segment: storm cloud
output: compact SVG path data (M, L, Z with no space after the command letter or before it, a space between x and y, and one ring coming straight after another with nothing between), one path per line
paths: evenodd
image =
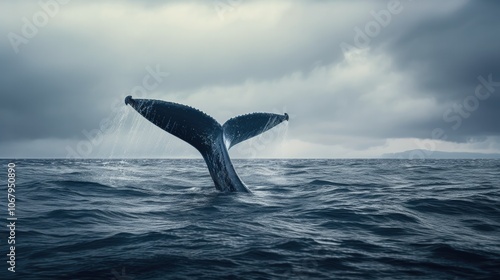
M0 157L64 157L76 154L85 157L197 157L194 149L150 124L124 105L123 98L128 95L167 100L191 105L205 111L222 123L233 116L256 111L287 112L291 115L290 123L265 137L241 144L232 152L237 156L306 157L371 157L389 152L428 147L445 150L496 152L500 150L500 128L498 124L500 105L500 39L497 35L500 24L498 1L244 1L69 1L44 0L40 1L3 1L0 5L0 66L0 129ZM154 87L143 85L146 78Z

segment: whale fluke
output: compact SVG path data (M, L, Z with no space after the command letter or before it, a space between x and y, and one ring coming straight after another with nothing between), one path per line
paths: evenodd
M181 139L195 147L198 151L202 152L211 147L210 140L216 135L222 133L222 127L216 120L199 110L188 106L176 103L158 100L146 99L133 99L130 95L126 99L126 104L130 105L140 114L154 124L167 132Z
M216 188L222 191L249 191L236 172L229 157L228 149L239 143L262 133L289 119L288 114L254 113L240 116L230 119L222 126L214 119L200 110L181 104L159 100L147 99L134 99L129 95L125 99L125 104L129 105L144 117L160 128L190 144L200 152L206 163Z
M288 120L288 114L281 115L269 113L253 113L236 117L235 117L227 121L223 126L223 131L226 143L228 149L239 143L265 132L286 120Z

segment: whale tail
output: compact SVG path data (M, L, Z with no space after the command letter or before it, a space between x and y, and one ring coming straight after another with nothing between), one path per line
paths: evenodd
M129 95L124 102L128 105L131 105L134 109L151 122L167 132L183 140L191 145L201 152L205 151L208 146L211 146L211 141L222 133L227 149L229 149L237 144L263 133L276 126L284 121L288 121L289 117L286 113L283 115L268 113L253 113L235 117L229 120L221 126L215 119L203 112L192 107L176 103L159 100L147 99L134 99Z
M234 171L227 150L235 145L269 130L284 121L288 121L288 114L281 115L268 113L253 113L236 117L229 120L222 126L214 119L200 110L184 105L176 103L158 100L146 99L134 99L128 95L125 100L126 104L131 106L144 117L157 126L169 133L185 141L197 149L202 155L206 162L217 189L226 190L238 190L246 188ZM235 184L235 180L239 182Z
M222 132L222 127L216 120L203 112L194 108L180 104L158 100L146 99L133 99L129 95L124 102L131 106L140 114L148 120L160 128L190 144L202 153L211 147L210 140Z
M283 115L268 113L253 113L245 115L239 116L230 119L222 126L227 148L229 149L235 145L258 135L267 131L276 126L284 121L288 121L289 117L287 113Z

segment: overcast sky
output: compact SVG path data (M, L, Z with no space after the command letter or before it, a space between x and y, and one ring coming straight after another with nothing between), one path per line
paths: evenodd
M450 151L500 152L500 146L500 1L346 1L265 1L235 0L206 1L85 1L42 0L38 1L0 1L0 157L199 157L195 149L151 124L122 102L127 95L178 102L198 108L222 123L233 116L253 112L289 113L290 121L253 140L242 143L230 150L233 157L327 157L336 158L373 157L386 153L423 148Z

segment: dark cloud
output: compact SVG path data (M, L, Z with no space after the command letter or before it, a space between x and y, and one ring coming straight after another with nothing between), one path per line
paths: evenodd
M500 18L498 14L500 2L496 1L470 1L455 12L443 16L425 19L418 22L410 28L399 30L397 35L387 39L388 45L384 45L384 51L392 54L400 70L411 74L418 82L417 86L422 95L430 95L444 105L445 110L432 121L426 124L428 132L437 127L446 128L450 140L465 141L475 136L500 135L500 127L497 120L500 109L500 86L495 90L487 100L481 100L477 109L463 115L460 127L456 129L452 128L457 124L457 114L448 113L448 117L455 119L455 121L445 121L442 116L455 104L462 105L468 101L471 109L475 107L474 102L467 98L475 95L476 88L480 83L477 77L482 76L487 80L490 74L494 81L500 82L500 37L496 35L500 26Z
M351 145L353 149L362 149L377 145L389 138L429 138L434 128L443 128L450 141L479 141L500 135L500 128L496 120L500 111L500 88L466 117L462 117L457 129L457 113L447 114L448 122L442 116L457 103L461 104L474 93L480 74L487 79L491 73L494 81L500 81L500 37L496 36L500 23L498 1L468 1L463 6L451 1L402 1L404 8L370 43L362 62L347 62L340 46L343 41L352 44L356 26L362 27L374 18L370 12L385 9L388 2L318 1L247 1L225 13L225 19L220 19L212 1L100 1L84 2L72 1L25 45L21 45L19 55L14 52L8 39L0 41L0 88L2 100L0 104L0 143L47 143L46 138L73 141L85 139L82 130L97 129L103 119L113 117L112 106L121 103L149 72L144 68L160 66L161 70L171 74L159 87L147 93L149 97L188 103L207 111L222 122L229 117L251 111L282 110L284 106L295 118L290 126L290 137L294 140L321 145ZM40 9L34 0L31 4L12 2L2 4L0 32L5 39L10 32L21 33L22 17L29 18ZM127 122L117 138L138 126ZM117 144L113 141L102 150ZM11 146L21 150L22 144Z
M0 125L3 129L0 140L27 139L36 139L42 137L79 137L82 128L88 127L95 123L101 116L94 114L100 96L98 90L91 90L98 87L101 77L96 73L88 72L77 65L68 65L64 67L60 67L37 65L31 61L25 61L23 56L17 56L7 64L3 64L0 76L0 87L3 94L0 110L9 117L0 119Z
M157 89L165 91L186 91L213 85L229 85L242 83L248 80L274 80L295 71L309 71L321 63L329 63L343 59L334 33L309 33L316 25L327 31L327 11L323 11L323 20L309 25L310 17L296 9L291 10L290 18L284 18L270 26L237 21L223 28L200 30L184 30L175 23L159 22L165 25L143 23L144 31L132 30L138 22L125 22L125 26L119 26L105 15L96 15L79 25L68 25L63 17L67 9L82 9L82 13L88 13L86 2L76 2L61 7L61 15L56 16L31 39L28 44L19 46L20 54L15 54L9 41L5 41L0 50L2 65L0 81L4 97L0 109L11 117L0 120L0 126L7 128L1 136L0 140L31 139L50 137L81 137L81 130L97 126L100 119L106 117L109 106L103 106L124 98L135 86L139 85L146 74L145 67L159 65L163 70L171 73L173 77ZM40 11L35 3L24 13L18 11L19 17L11 16L11 24L4 27L2 34L7 35L11 32L22 35L23 17L30 19L32 15ZM177 6L179 2L144 1L142 5L133 2L133 7L146 14L161 6ZM190 1L191 5L202 5L209 15L207 24L222 24L212 3ZM97 1L93 4L123 5L122 1Z

